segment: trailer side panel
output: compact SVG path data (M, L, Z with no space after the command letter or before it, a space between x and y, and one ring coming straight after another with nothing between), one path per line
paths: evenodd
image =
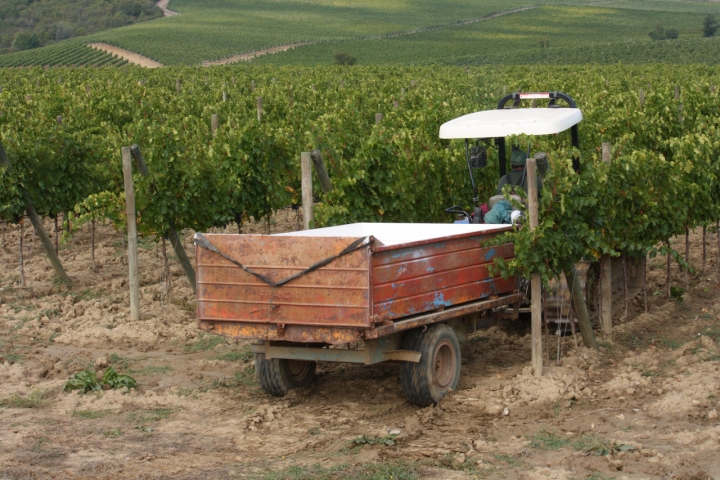
M273 324L282 328L286 325L301 324L307 326L370 327L369 306L369 248L363 248L336 259L326 266L305 274L280 287L274 287L215 253L196 246L198 317L200 321L227 321L231 322ZM218 235L206 234L206 238L222 252L245 266L275 282L301 272L317 262L338 254L356 239L337 237L313 238L252 235Z
M491 276L487 268L498 258L511 259L514 254L513 244L485 247L481 245L492 237L486 234L462 238L449 238L419 246L403 247L395 249L382 249L374 253L372 261L373 313L378 320L391 320L509 293L516 290L516 277L506 279Z

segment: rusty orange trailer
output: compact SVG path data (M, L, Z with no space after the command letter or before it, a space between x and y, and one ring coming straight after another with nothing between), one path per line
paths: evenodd
M313 379L317 360L371 364L387 361L400 361L400 377L405 393L411 401L420 405L434 404L458 383L460 368L459 341L484 311L519 303L524 295L517 290L517 279L490 275L488 267L496 258L511 259L514 253L512 243L491 245L493 238L510 229L508 225L398 224L354 224L278 235L238 235L196 234L197 308L200 329L233 338L254 340L255 365L260 383L271 394L282 397L292 388L307 386Z

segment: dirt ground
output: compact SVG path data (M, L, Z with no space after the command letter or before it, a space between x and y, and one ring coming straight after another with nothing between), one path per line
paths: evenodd
M104 43L91 43L87 46L104 51L107 53L116 55L121 58L122 58L135 65L148 68L156 68L164 66L161 63L137 53L118 47Z
M602 343L599 352L575 347L573 336L550 335L551 358L541 379L530 375L530 339L527 321L502 321L480 330L463 343L462 382L437 407L419 408L404 400L395 366L318 365L318 377L310 389L293 391L285 398L272 398L257 385L249 345L197 331L194 311L195 299L178 263L171 260L172 286L168 302L162 253L153 238L140 240L141 321L130 322L126 262L121 235L107 225L96 228L96 270L91 270L89 226L85 226L60 245L60 257L73 282L71 289L55 281L51 268L31 229L25 229L25 288L19 286L19 227L7 226L0 254L0 478L259 478L263 479L346 478L498 478L555 479L660 478L697 479L720 478L720 348L720 287L716 273L717 237L709 233L707 273L693 275L681 301L665 299L664 258L649 261L649 312L644 314L641 299L633 300L628 321L622 323L618 312L613 343ZM102 372L108 365L137 379L137 388L81 393L62 390L71 375L90 366ZM272 233L298 228L299 220L292 210L278 212L271 226ZM699 231L691 236L692 265L700 269L702 245ZM246 233L267 233L267 223L248 225ZM684 275L673 265L673 285L683 286ZM189 231L184 238L192 259Z

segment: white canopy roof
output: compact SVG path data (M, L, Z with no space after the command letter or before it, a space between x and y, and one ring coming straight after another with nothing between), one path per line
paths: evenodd
M440 138L445 139L490 138L521 134L534 135L545 135L558 133L568 129L582 120L581 110L576 108L526 108L518 109L487 110L468 114L445 123L440 128Z

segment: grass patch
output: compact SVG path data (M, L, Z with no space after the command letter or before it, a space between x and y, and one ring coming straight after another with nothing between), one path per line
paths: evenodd
M662 338L658 338L653 341L655 345L665 349L675 350L683 345L683 342L671 339Z
M122 435L123 435L123 431L119 428L116 428L112 429L104 429L100 431L100 433L107 437L118 437Z
M384 464L372 463L351 466L344 464L327 468L318 465L308 466L295 466L284 469L250 475L246 478L253 480L336 480L340 479L351 480L415 480L419 478L419 471L417 465L412 463L397 462Z
M542 450L557 450L569 444L571 440L556 435L543 429L543 430L534 435L526 437L529 441L532 448Z
M712 326L714 327L709 327L700 335L704 336L708 336L716 342L720 342L720 328L716 326Z
M102 418L110 414L110 411L106 410L71 410L71 416L86 419L97 419Z
M137 412L132 412L127 415L127 421L141 425L151 422L157 422L168 418L171 414L175 412L175 409L170 407L160 407L149 410Z
M214 348L218 345L225 343L225 338L219 335L207 333L202 332L199 336L197 340L194 344L190 345L186 345L184 348L185 352L189 353L193 353L197 352L210 350Z
M121 356L113 352L108 358L108 364L116 366L123 370L127 369L132 360L126 357Z
M489 338L485 336L475 335L468 338L469 343L470 342L475 343L479 343L489 341Z
M604 456L615 452L628 451L634 450L634 447L627 445L620 445L608 442L594 435L585 435L573 441L567 438L561 437L543 429L538 433L532 436L527 437L530 442L530 447L541 450L557 450L566 446L570 446L574 449L589 454L594 454L600 456Z
M219 360L233 362L242 361L247 362L252 360L254 356L250 345L245 345L239 350L235 350L215 356L210 359L215 360Z
M511 468L519 467L521 465L521 461L516 457L511 455L505 454L494 454L493 457L498 460L504 462Z
M608 354L612 355L614 352L614 346L609 343L605 342L597 342L599 347L601 347Z
M255 375L255 368L251 365L247 365L244 369L235 371L232 378L221 377L221 378L213 381L210 385L208 389L219 388L235 388L241 386L255 386L259 385Z
M26 396L15 395L10 397L0 399L0 407L17 408L42 408L47 402L48 397L47 392L41 390L35 390Z
M617 477L607 477L603 476L600 472L593 472L593 473L585 477L585 480L613 480Z
M77 294L74 295L82 300L90 300L99 298L107 295L107 291L104 289L95 290L88 288Z
M634 334L629 332L619 332L615 334L615 341L621 344L627 348L635 349L642 348L646 346L644 342L640 338Z
M192 388L182 388L184 389L180 389L177 391L177 395L183 397L188 397L192 395L194 391L194 389Z
M167 374L171 370L171 366L165 365L167 366L149 366L139 369L132 369L128 370L128 373L135 374L143 375L162 374Z

